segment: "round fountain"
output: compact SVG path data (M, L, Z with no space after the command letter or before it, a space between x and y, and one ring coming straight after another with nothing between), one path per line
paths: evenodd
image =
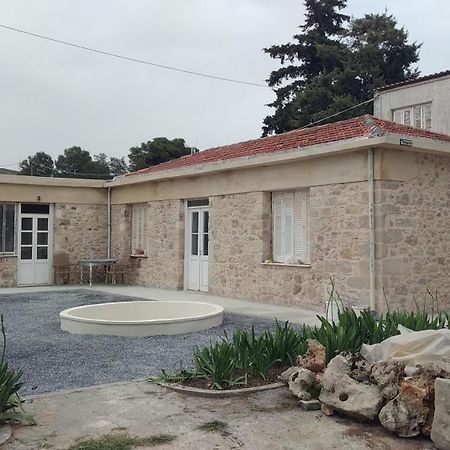
M130 301L98 304L81 306L67 309L60 313L61 329L70 333L80 334L126 336L139 336L172 335L208 329L223 324L223 307L213 304L197 302L184 302Z

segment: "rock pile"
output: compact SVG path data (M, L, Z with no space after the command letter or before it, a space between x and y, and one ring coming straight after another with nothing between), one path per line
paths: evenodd
M356 354L343 353L334 357L326 366L325 349L318 341L309 340L306 355L298 358L296 366L290 368L281 375L281 379L288 385L290 390L299 400L299 404L304 410L321 409L324 414L330 415L336 412L360 420L378 420L382 426L401 437L412 437L421 434L431 436L437 447L443 450L450 449L450 363L444 360L440 362L429 363L412 367L396 361L386 361L370 363L361 356ZM436 378L437 397L435 407L435 382Z

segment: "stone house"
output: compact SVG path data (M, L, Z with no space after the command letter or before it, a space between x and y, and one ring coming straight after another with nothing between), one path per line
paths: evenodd
M51 284L51 257L56 252L69 252L73 262L90 255L107 256L130 259L131 284L164 288L206 291L212 294L251 300L323 308L332 277L341 295L357 308L385 309L385 296L392 307L407 307L429 289L438 289L442 304L450 305L449 249L450 243L450 136L366 116L203 151L108 181L44 178L0 175L0 286Z

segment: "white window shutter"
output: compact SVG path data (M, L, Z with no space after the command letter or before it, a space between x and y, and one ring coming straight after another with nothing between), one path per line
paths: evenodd
M403 111L403 122L401 122L405 125L411 125L411 109L408 108Z
M137 246L138 225L137 210L138 210L137 205L133 205L132 208L132 244L131 253L133 254L138 247Z
M432 125L431 124L432 119L431 108L431 103L424 105L424 128L428 130L431 130Z
M307 263L306 259L309 252L307 248L307 193L303 191L294 192L294 231L293 235L294 245L294 263Z
M142 250L145 252L147 251L146 240L146 209L145 204L134 204L132 210L132 254L138 249Z
M310 247L310 197L309 192L305 192L305 220L306 224L305 231L305 256L304 263L309 265L311 260L310 255L311 254Z
M423 127L422 112L422 108L421 106L417 106L415 107L414 108L414 126L417 128L421 128Z
M294 192L288 192L283 195L284 210L283 219L284 219L283 242L283 262L288 263L293 263L294 252L293 245L294 221Z
M283 193L273 193L272 200L273 229L272 237L273 257L273 262L283 262Z
M400 124L403 124L403 111L401 110L394 110L393 113L393 121Z

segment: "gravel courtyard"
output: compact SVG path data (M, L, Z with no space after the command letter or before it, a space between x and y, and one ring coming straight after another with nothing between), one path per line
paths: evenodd
M207 345L235 329L250 329L254 324L256 331L274 327L274 321L254 317L226 314L223 325L209 330L172 336L130 337L75 335L60 330L59 312L64 309L82 305L115 301L131 301L136 299L121 296L80 289L78 290L0 295L0 313L3 313L7 338L7 360L13 368L24 370L22 395L51 392L59 390L134 379L158 374L163 367L174 371L182 365L189 368L193 349L197 346Z

